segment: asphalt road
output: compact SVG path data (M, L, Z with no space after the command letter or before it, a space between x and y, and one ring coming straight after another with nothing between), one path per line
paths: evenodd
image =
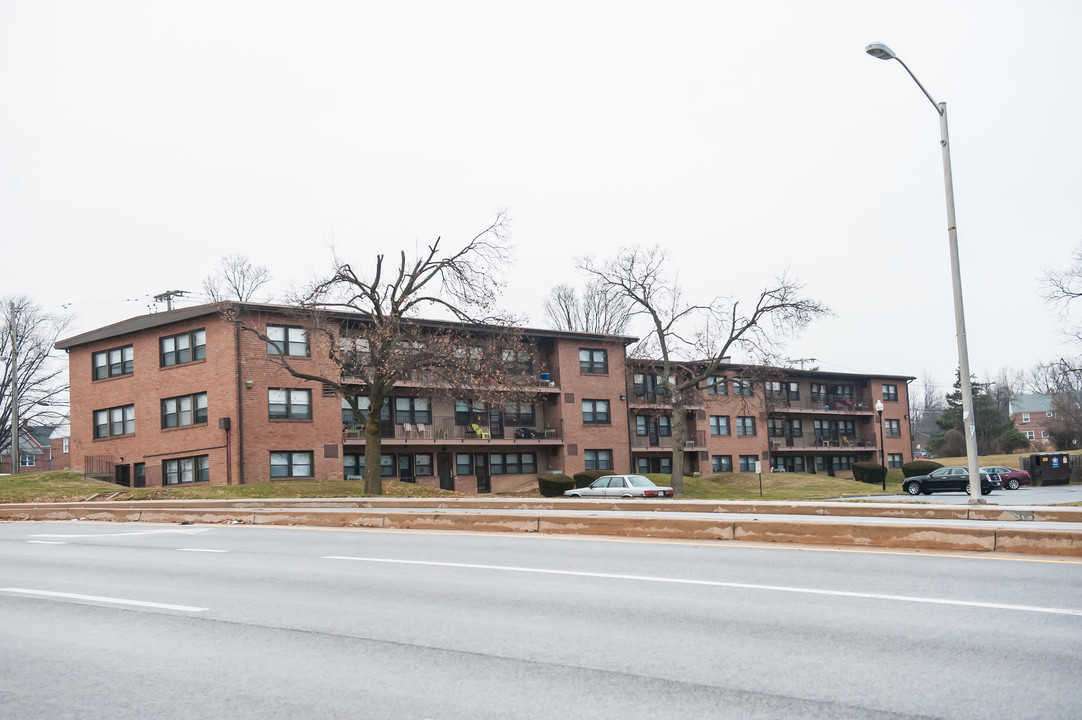
M548 718L889 718L1078 718L1082 710L1082 567L1080 561L979 555L552 536L229 526L184 527L135 524L5 523L0 525L0 708L5 718Z

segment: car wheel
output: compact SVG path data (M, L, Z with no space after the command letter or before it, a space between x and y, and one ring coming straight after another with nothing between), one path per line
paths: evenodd
M921 488L919 483L914 482L906 485L904 488L907 493L912 496L915 496L921 493Z
M967 495L971 495L971 491L969 485L967 484L964 489L964 491Z
M1011 490L1017 490L1020 486L1019 480L1016 478L1011 478L1008 482L1007 487Z
M568 497L581 499L581 494L575 493L573 494L568 495Z

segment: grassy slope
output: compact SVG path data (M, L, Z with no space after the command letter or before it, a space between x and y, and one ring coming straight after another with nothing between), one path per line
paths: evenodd
M316 482L312 481L269 482L235 486L197 486L139 489L127 489L112 484L84 478L78 473L54 471L0 477L0 503L81 501L100 493L117 494L114 500L169 499L214 499L336 497L358 497L364 495L360 483L341 481ZM760 497L760 477L753 473L729 473L706 478L685 478L685 497L690 499L747 500L759 499L778 500L811 500L881 493L882 487L820 474L762 473L762 493ZM460 494L419 485L392 481L384 483L384 497L454 497ZM1019 467L1020 455L981 456L979 464ZM901 494L902 472L892 469L887 475L887 493ZM966 458L936 458L942 465L966 465ZM658 485L669 485L669 475L649 475ZM518 496L540 496L537 492ZM1082 454L1080 450L1072 451L1072 455Z

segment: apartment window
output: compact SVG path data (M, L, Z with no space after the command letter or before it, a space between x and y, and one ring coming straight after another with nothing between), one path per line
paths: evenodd
M898 402L898 388L896 384L882 384L882 398L884 402Z
M346 475L365 475L365 454L348 454L344 456L344 467ZM394 477L394 455L388 454L384 454L380 456L381 462L381 477ZM287 456L293 454L305 454L303 453L278 453ZM306 453L309 457L309 467L311 464L311 459L312 453ZM274 472L272 466L272 478Z
M851 470L853 465L856 461L854 456L836 456L834 459L834 465L836 470Z
M737 436L755 436L756 434L755 418L748 416L740 416L736 418Z
M790 400L800 400L800 395L799 384L796 382L790 382L788 385L788 392Z
M489 456L490 470L491 475L536 474L536 453L494 453Z
M819 403L826 403L829 396L828 386L826 384L818 383L812 383L810 387L812 402Z
M729 416L710 416L710 431L712 436L730 436Z
M777 418L772 418L767 420L768 426L768 437L784 437L786 433L786 423L783 419Z
M62 453L69 453L69 438L62 438Z
M604 424L606 425L611 423L610 408L610 404L608 400L582 400L582 415L584 424Z
M434 475L432 458L432 454L418 454L414 456L414 468L415 476L422 477L429 477Z
M133 374L134 353L133 346L129 345L94 353L92 354L93 380L97 380Z
M269 355L303 356L309 356L306 330L302 327L274 325L267 325L267 332L268 341L267 350Z
M169 398L161 400L161 428L166 429L207 423L208 413L207 393L203 392L190 395Z
M712 469L714 473L729 472L733 472L732 459L730 455L716 455L712 457Z
M1041 433L1041 438L1048 438L1048 433L1046 430L1042 430Z
M484 403L473 401L457 400L455 403L455 424L458 426L470 426L474 424L481 424L485 417L485 407Z
M428 398L402 397L395 397L395 422L400 423L416 423L428 425L432 424L431 406Z
M884 432L887 437L901 437L901 430L900 421L896 419L888 419L884 421Z
M36 467L36 457L34 454L26 453L19 453L19 463L20 467Z
M580 372L586 374L608 374L607 351L603 349L593 349L583 348L579 350Z
M343 455L343 471L345 476L363 476L365 471L364 464L364 454L358 454L348 453Z
M162 485L174 485L201 482L209 482L209 456L204 454L199 456L162 460Z
M740 396L753 396L753 383L751 380L743 378L733 378L733 394Z
M309 451L277 451L270 453L270 474L271 478L286 477L313 477L313 453Z
M605 450L594 449L592 450L584 450L585 470L613 470L613 456L611 450Z
M760 459L755 455L739 455L739 468L740 472L755 472L756 462Z
M657 420L658 434L663 437L671 437L672 431L671 418L668 416L662 416L655 419Z
M191 362L204 360L206 356L206 337L205 328L189 332L160 338L160 367L167 367Z
M1049 418L1053 417L1053 411L1049 410L1050 411L1046 411L1046 417L1050 417Z
M772 399L779 400L785 398L785 384L779 381L767 381L765 384L765 391L767 399Z
M1035 439L1035 432L1033 431L1025 431L1025 436L1026 434L1027 439L1031 440Z
M521 350L503 350L503 362L504 366L510 373L528 376L533 374L533 357L529 351Z
M269 412L269 418L273 420L308 420L312 418L311 403L311 390L303 389L269 388L268 392Z
M94 411L94 439L109 437L134 434L134 404Z
M506 425L533 426L536 422L536 418L535 407L533 403L508 403L504 405L504 416Z
M794 419L789 422L790 432L793 437L802 437L802 421L799 419Z
M707 379L707 391L708 395L728 395L728 389L727 378L723 376L712 376Z
M888 453L887 457L888 461L888 468L901 468L903 461L903 455L899 453Z
M1025 423L1029 423L1030 421L1030 414L1028 413L1023 413L1022 416L1022 422Z
M458 453L456 456L456 475L473 475L474 471L473 464L473 455L466 453Z

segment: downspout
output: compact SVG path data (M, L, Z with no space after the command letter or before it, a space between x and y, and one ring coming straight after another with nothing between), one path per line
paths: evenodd
M242 380L241 354L240 350L241 340L241 331L239 325L235 325L235 363L236 367L235 374L237 410L237 444L238 466L238 484L245 484L245 462L244 439Z

